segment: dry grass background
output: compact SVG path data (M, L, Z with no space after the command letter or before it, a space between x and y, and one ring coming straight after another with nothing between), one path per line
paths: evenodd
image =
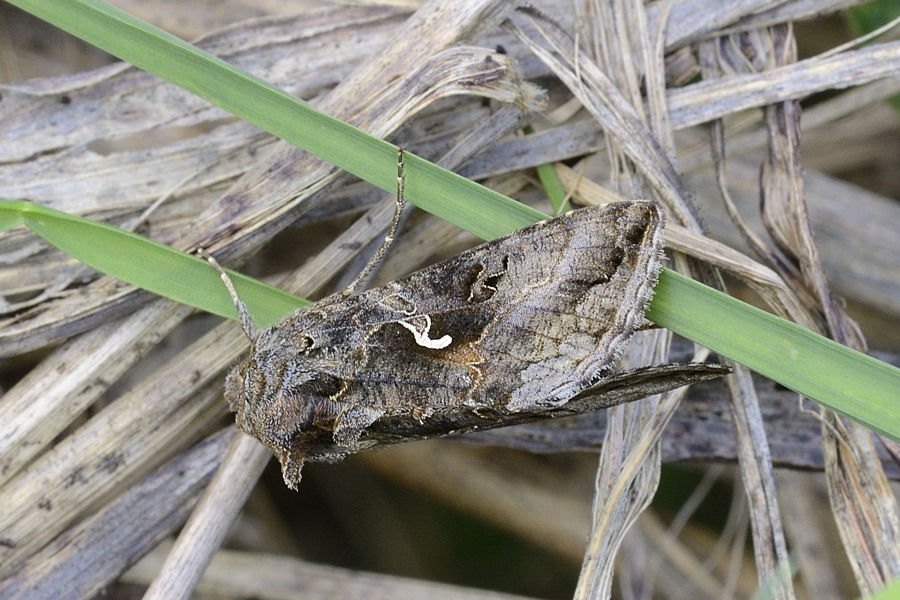
M886 478L898 478L897 449L769 384L740 373L723 384L692 387L683 403L673 395L555 427L529 426L459 442L421 442L306 469L299 494L289 493L272 467L255 483L268 456L236 441L221 396L221 372L245 347L234 327L160 300L129 304L120 286L16 231L0 237L0 286L9 316L0 322L4 395L0 402L0 597L140 596L151 581L157 598L196 587L196 597L490 597L504 593L543 597L676 597L749 597L766 581L772 597L848 597L876 590L900 571L898 511ZM543 2L539 8L553 23L501 1L430 4L408 22L418 3L230 2L122 2L115 4L188 40L204 36L204 46L304 98L433 158L453 146L462 173L545 209L532 167L551 162L576 202L599 202L616 194L657 198L672 211L669 248L706 259L731 273L730 289L861 345L841 303L825 306L824 274L875 350L899 353L900 277L898 118L888 99L900 89L900 44L891 30L871 46L838 47L852 39L840 15L858 1L648 2ZM150 76L109 64L106 56L0 4L0 192L135 229L171 244L229 189L242 186L259 203L291 196L296 202L268 222L223 222L207 239L223 239L245 226L261 232L291 225L264 246L244 269L266 277L295 270L293 285L311 295L337 261L350 222L373 205L376 226L352 229L357 241L377 240L386 211L367 187L343 180L325 189L325 171L305 158L287 180L246 182L287 151L268 137ZM381 72L412 73L427 45L503 47L517 69L502 83L512 104L433 91L427 102L380 106ZM384 280L472 243L469 237L425 215L415 215L381 275ZM651 126L655 148L630 135L623 101ZM717 174L754 235L744 235L727 219ZM750 259L802 255L801 271ZM164 568L174 539L206 489L208 493ZM768 235L759 216L760 186L769 197ZM238 253L254 252L268 234L250 236ZM697 234L698 215L712 237L740 254ZM539 130L527 138L514 134L526 122ZM799 141L797 98L803 99L802 146ZM797 574L781 575L789 550ZM224 459L226 478L210 482ZM575 59L568 35L585 50ZM596 447L609 438L597 469Z

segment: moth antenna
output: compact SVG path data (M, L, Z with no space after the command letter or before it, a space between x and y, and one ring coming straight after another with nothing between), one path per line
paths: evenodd
M257 336L257 329L245 304L240 298L236 290L230 277L213 256L203 249L201 249L197 252L206 259L218 272L222 280L227 288L238 313L241 326L244 333L252 342Z
M398 149L397 176L397 187L395 211L386 235L381 245L363 269L342 292L343 297L350 296L359 285L365 282L373 270L382 262L394 240L397 232L405 203L404 196L404 183L405 179L403 167L404 151L402 147Z

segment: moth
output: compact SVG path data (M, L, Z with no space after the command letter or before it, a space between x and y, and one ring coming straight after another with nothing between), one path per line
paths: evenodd
M257 333L226 274L220 269L252 342L249 354L226 376L225 395L239 427L266 445L279 458L286 485L296 489L307 448L303 440L311 433L330 432L334 442L350 451L357 449L369 426L381 418L406 416L422 424L450 411L500 409L512 412L557 407L591 386L614 366L636 328L640 326L660 270L663 253L663 221L659 209L650 202L634 201L581 209L532 225L380 287L356 294L340 292L292 314L276 325ZM398 162L398 212L381 252L391 243L402 203L402 149Z

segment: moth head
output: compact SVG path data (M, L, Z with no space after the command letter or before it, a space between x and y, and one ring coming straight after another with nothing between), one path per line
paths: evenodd
M235 422L241 430L257 439L271 450L279 460L282 467L284 481L289 488L296 490L301 477L300 473L305 459L306 451L303 445L295 442L300 426L291 416L297 417L297 398L285 396L281 394L274 396L269 392L272 388L265 371L252 354L235 365L226 378L225 395L231 410L235 412Z
M298 398L289 394L294 386L303 386L303 370L298 378L290 373L292 351L295 357L301 357L315 345L311 336L302 333L293 340L293 344L285 344L278 339L278 327L259 332L246 306L239 296L229 275L210 254L201 248L199 251L218 272L234 303L243 332L251 342L251 353L230 370L226 379L225 396L231 410L236 413L236 422L239 428L258 439L275 453L281 463L286 484L296 491L306 452L301 444L294 443L294 438L303 424L313 422L309 415L304 416Z
M339 384L329 373L337 363L334 359L316 352L311 354L304 351L313 346L310 336L302 336L291 344L285 343L283 330L273 328L260 333L251 346L250 354L236 365L226 378L225 393L230 409L236 413L236 423L242 430L258 439L280 456L305 431L314 429L321 415L323 405L331 405L330 398L339 389Z

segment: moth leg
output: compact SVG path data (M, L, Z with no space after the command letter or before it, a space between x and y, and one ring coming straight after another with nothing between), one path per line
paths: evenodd
M351 295L358 286L366 282L371 273L383 260L394 240L397 232L405 203L404 194L403 148L398 148L397 181L397 189L395 211L387 233L381 245L363 269L341 294L345 297Z
M339 415L336 419L333 434L333 438L338 445L350 448L355 447L361 435L366 428L373 423L384 414L383 410L357 405L350 407Z

